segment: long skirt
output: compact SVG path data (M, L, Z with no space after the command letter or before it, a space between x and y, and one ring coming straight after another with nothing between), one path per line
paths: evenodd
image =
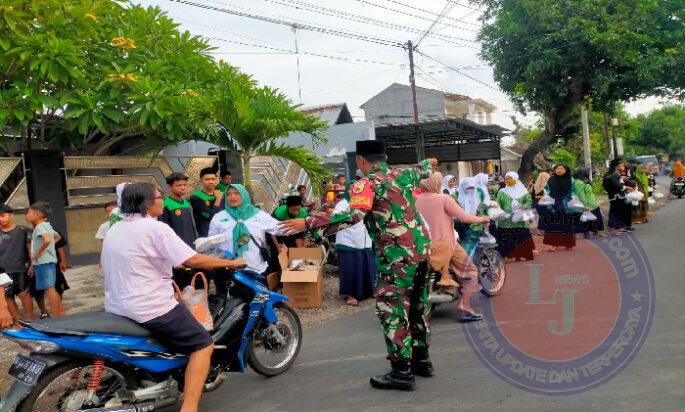
M579 215L576 213L567 213L565 203L562 199L557 199L554 207L549 208L547 213L545 235L542 241L545 245L570 248L576 246L575 234L577 230Z
M600 207L598 207L590 212L598 219L591 221L581 222L580 225L584 233L591 232L598 232L604 230L604 223L603 218Z
M528 260L533 260L535 245L530 232L529 228L503 228L499 227L497 238L498 244L498 248L501 255L506 258L522 258Z
M376 279L376 267L374 255L372 249L354 250L338 248L337 251L339 259L340 295L351 296L358 300L362 300L373 296Z

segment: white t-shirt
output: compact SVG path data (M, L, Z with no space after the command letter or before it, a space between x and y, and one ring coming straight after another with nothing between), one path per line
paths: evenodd
M336 244L356 249L367 249L372 247L372 241L363 222L360 221L352 226L336 233ZM337 204L331 214L333 215L342 213L349 212L349 204L347 200L341 199Z
M138 214L128 216L110 228L104 241L101 261L105 282L105 308L107 312L127 317L139 323L145 322L166 314L177 305L172 284L172 267L179 266L197 253L178 237L168 225L149 216L145 217Z
M96 239L100 240L104 240L107 233L110 227L110 222L108 221L103 223L99 226L99 227L95 236Z
M244 222L253 237L260 245L258 246L250 239L249 247L242 257L244 258L247 264L247 269L259 273L263 273L268 267L268 262L264 261L260 253L259 246L265 247L265 235L270 234L281 236L278 227L279 221L262 210ZM223 234L225 237L225 242L218 247L222 250L233 253L233 229L237 223L224 209L213 216L209 227L208 236Z

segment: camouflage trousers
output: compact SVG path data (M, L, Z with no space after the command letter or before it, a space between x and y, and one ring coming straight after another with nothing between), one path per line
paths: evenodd
M426 311L429 273L427 262L406 266L400 273L378 273L375 295L376 301L376 313L381 322L387 347L388 354L387 358L391 361L407 360L411 359L413 347L428 347L430 343L430 331Z

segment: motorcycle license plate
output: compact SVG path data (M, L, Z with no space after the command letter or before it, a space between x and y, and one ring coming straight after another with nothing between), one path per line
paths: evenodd
M47 365L46 363L19 355L17 355L9 370L8 374L18 381L30 386L34 386Z
M685 182L676 182L675 185L677 186L681 186L685 185Z

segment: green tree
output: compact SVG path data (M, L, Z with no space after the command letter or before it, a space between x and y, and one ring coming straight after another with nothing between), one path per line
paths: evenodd
M220 64L218 69L220 81L210 99L212 115L220 127L220 132L206 134L202 139L223 147L234 147L240 149L242 158L245 186L251 190L250 159L256 156L276 156L292 161L304 169L312 180L314 188L321 186L320 183L330 175L330 171L323 166L322 160L305 147L292 147L278 140L287 136L289 132L302 132L311 134L314 144L327 142L323 134L327 125L315 117L304 114L285 96L277 90L267 87L254 87L252 80L229 65Z
M681 105L670 105L654 111L646 115L641 115L631 121L631 133L626 137L629 147L637 153L651 154L664 152L669 153L683 152L685 149L685 106Z
M482 57L493 66L494 78L505 93L509 95L521 111L535 111L541 114L544 122L544 132L528 146L523 155L519 174L525 179L531 169L535 155L558 140L564 134L561 129L581 103L592 103L596 110L609 110L615 101L624 101L637 97L682 91L685 87L681 75L671 74L666 68L675 69L678 61L682 64L685 53L685 8L682 1L629 0L618 2L611 0L478 0L486 7L479 37L482 42Z
M77 0L65 2L60 0L4 0L0 6L0 130L9 130L5 143L18 137L26 147L37 141L41 142L40 146L98 154L107 153L112 146L132 137L162 136L169 141L181 141L191 134L202 132L213 124L197 98L205 92L207 83L216 68L208 53L212 48L201 38L177 30L178 26L158 8L144 8L126 1L98 0Z

